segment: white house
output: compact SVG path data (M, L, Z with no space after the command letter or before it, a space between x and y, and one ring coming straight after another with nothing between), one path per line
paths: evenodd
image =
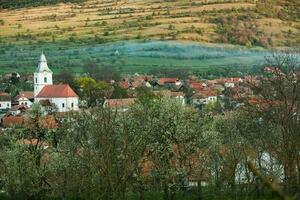
M24 105L30 107L31 107L34 101L34 92L28 91L22 91L24 92L20 92L20 94L16 96L15 100L18 104L19 105Z
M56 107L58 112L66 112L74 110L74 111L79 110L78 103L78 96L72 89L69 85L65 84L53 85L52 78L52 72L48 67L45 55L42 52L39 62L38 66L34 74L34 96L35 102L45 101L46 100L48 101Z
M9 94L2 92L4 93L0 93L0 110L6 110L11 108L11 96Z
M198 105L211 103L209 102L217 102L217 98L218 98L217 92L216 92L212 90L205 90L194 94L192 97L193 104Z

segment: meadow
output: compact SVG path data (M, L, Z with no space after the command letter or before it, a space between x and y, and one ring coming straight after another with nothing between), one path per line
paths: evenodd
M135 41L128 41L114 42L103 44L85 44L55 43L28 45L6 45L0 47L0 72L3 73L15 71L22 73L32 73L36 66L41 52L44 51L47 57L49 65L54 72L57 73L63 70L67 70L73 73L84 73L84 64L88 61L93 61L96 63L114 67L123 74L144 73L150 73L158 70L176 70L185 69L195 73L200 72L208 72L214 69L231 68L235 70L240 69L245 70L262 65L266 56L271 52L258 48L248 49L244 47L204 44L198 44L169 41Z
M69 0L78 1L82 3L64 3L34 7L28 7L16 9L2 9L0 13L0 43L26 44L31 43L66 41L76 41L85 40L103 42L120 41L138 39L169 40L212 43L224 43L244 45L250 47L254 46L275 47L295 46L299 45L300 22L296 12L290 12L300 7L288 1L270 0L265 1L247 0L168 0L85 0ZM63 0L49 0L49 2L58 2Z

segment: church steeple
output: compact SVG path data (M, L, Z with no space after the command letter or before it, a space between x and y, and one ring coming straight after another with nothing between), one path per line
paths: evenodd
M42 52L40 57L38 65L36 71L37 73L42 72L46 72L44 71L48 72L52 72L49 68L47 64L47 61L45 56L43 52Z
M38 94L42 89L45 85L52 85L52 72L48 67L46 58L43 52L42 53L39 60L38 65L34 74L34 96L37 96Z

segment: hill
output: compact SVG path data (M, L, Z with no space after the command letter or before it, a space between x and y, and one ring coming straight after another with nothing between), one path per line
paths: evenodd
M29 7L38 5L31 3L18 5L18 1L2 1L0 7L5 7L3 2L11 2L12 6L6 4L6 8L26 7L15 9L2 9L0 13L0 43L5 44L27 44L51 42L63 42L79 43L84 42L99 43L137 39L147 39L170 40L216 43L228 43L249 46L277 47L288 46L300 46L300 1L294 0L171 0L89 0L78 3L62 3L51 5L43 5L61 2L60 0L51 0L47 1L40 1L39 7Z

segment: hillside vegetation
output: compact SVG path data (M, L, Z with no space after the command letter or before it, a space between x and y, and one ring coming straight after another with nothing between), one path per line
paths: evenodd
M79 3L62 3L51 5L13 9L2 9L0 13L0 39L2 44L15 43L30 44L34 43L55 42L65 41L74 43L81 42L104 43L103 42L136 39L148 39L171 40L216 43L228 43L249 46L277 47L282 46L298 46L300 42L300 2L295 0L192 0L89 0ZM1 7L12 8L26 6L36 6L36 4L19 4L15 2L37 2L35 1L5 1L0 2ZM60 0L49 0L47 1L39 1L38 5L61 2Z

